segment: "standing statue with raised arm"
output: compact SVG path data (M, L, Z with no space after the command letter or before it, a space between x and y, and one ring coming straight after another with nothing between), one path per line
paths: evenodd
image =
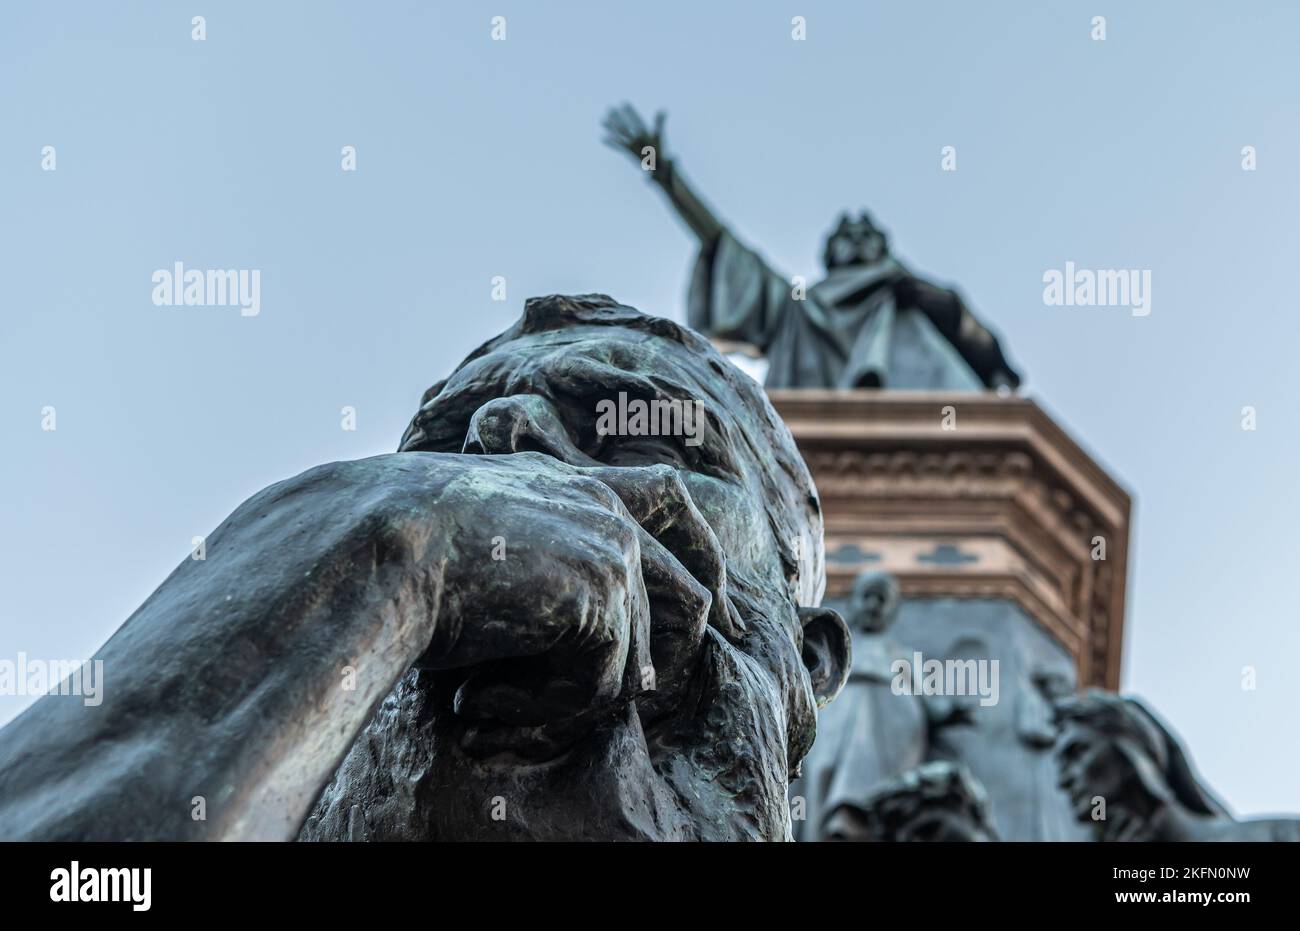
M845 214L827 240L824 255L827 277L805 291L774 270L755 252L739 242L686 183L678 165L664 150L664 113L658 114L652 131L629 104L606 114L607 144L635 157L701 242L690 286L687 317L691 326L716 340L749 345L768 359L768 388L896 388L952 390L1016 387L1021 380L1003 354L996 337L975 318L957 293L917 277L889 253L887 238L864 211L856 220Z

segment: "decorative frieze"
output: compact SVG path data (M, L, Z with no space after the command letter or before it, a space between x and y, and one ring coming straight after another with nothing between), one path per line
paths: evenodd
M863 568L884 569L898 577L905 598L1002 598L1015 602L1066 648L1077 662L1080 683L1114 689L1119 685L1131 501L1129 494L1032 400L1018 396L919 392L787 390L768 392L796 438L818 486L826 521L828 596L842 595Z

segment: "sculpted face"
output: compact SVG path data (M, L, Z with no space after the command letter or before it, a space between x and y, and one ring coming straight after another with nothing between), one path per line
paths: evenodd
M649 601L652 668L643 674L640 695L610 711L609 718L559 743L528 743L533 703L520 704L508 676L488 690L474 686L481 669L416 670L399 686L324 796L306 834L334 837L340 812L373 796L386 767L416 765L415 814L396 832L385 815L367 815L368 836L582 838L782 838L789 835L785 786L815 736L815 707L839 689L847 668L848 632L832 612L799 607L818 603L823 585L820 513L812 483L789 435L757 386L691 332L598 297L533 299L516 327L476 351L449 379L431 388L401 443L402 452L462 452L468 455L544 457L607 484L641 521L643 555L662 546L666 558L642 564ZM631 413L613 433L599 417L611 401ZM688 431L672 414L694 404L703 421ZM704 630L694 629L689 604L703 597ZM505 817L492 817L493 798L505 805Z
M1056 754L1059 766L1058 785L1070 799L1074 816L1080 822L1091 822L1095 797L1106 798L1108 807L1129 794L1129 787L1136 778L1136 772L1113 741L1102 739L1084 726L1068 725L1062 729L1056 745Z
M1060 727L1056 750L1060 771L1060 785L1072 799L1076 816L1082 823L1091 821L1096 840L1115 842L1165 842L1250 840L1295 841L1300 835L1295 818L1237 820L1200 780L1178 741L1163 722L1139 701L1093 689L1081 695L1064 698L1056 702L1056 719ZM1092 820L1093 798L1099 796L1106 800L1105 819Z
M852 607L851 623L858 628L871 633L882 633L891 626L896 618L900 593L896 579L886 573L862 573L855 582L851 601Z
M1076 820L1091 824L1101 840L1155 840L1163 813L1173 808L1200 816L1221 814L1222 810L1198 783L1189 764L1164 726L1136 701L1091 689L1086 694L1059 699L1054 707L1059 728L1055 749L1059 770L1059 785L1071 800ZM1094 821L1093 812L1097 796L1105 800L1106 819Z
M867 215L863 214L857 219L851 219L846 215L842 216L839 224L827 241L824 257L824 262L828 270L844 267L873 264L884 258L888 252L886 235L875 226Z

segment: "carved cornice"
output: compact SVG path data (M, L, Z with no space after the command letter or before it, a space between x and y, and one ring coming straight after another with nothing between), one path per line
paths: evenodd
M989 394L876 391L779 390L768 393L797 440L819 489L826 520L828 594L842 594L858 570L874 564L868 557L855 561L854 553L873 554L886 561L908 597L1006 598L1018 604L1075 656L1081 683L1114 689L1119 685L1131 503L1128 493L1030 398ZM918 540L939 546L932 565L917 550ZM1092 559L1095 537L1105 538L1106 560ZM954 554L955 564L944 564L944 554ZM983 555L966 559L967 550Z

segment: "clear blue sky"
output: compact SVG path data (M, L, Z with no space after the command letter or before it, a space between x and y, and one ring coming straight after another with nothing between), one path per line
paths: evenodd
M1027 374L1027 388L1136 494L1136 524L1123 685L1150 700L1186 739L1206 779L1240 812L1299 811L1300 624L1295 605L1297 328L1299 7L1288 3L946 2L512 3L8 3L0 17L0 267L6 291L0 321L0 482L6 490L0 549L0 657L90 655L209 530L257 488L324 461L392 451L424 389L479 343L512 322L529 294L601 290L650 312L680 318L693 243L629 162L599 144L601 112L617 100L669 109L668 147L722 216L788 274L818 275L822 238L841 208L871 208L907 261L939 280L958 284ZM153 306L150 274L173 264L262 270L262 312ZM1152 269L1153 311L1043 306L1042 273L1065 265ZM958 147L958 171L939 171L942 146ZM358 172L340 171L342 146L357 146ZM507 16L507 41L491 42L489 18ZM507 277L508 303L490 300L492 276ZM1240 170L1242 146L1258 147L1258 171ZM191 41L191 15L207 16L207 41ZM791 16L807 17L808 41L790 40ZM57 171L39 170L43 145L56 146ZM1092 16L1107 16L1107 40L1090 40ZM357 408L356 432L339 429L343 405ZM0 722L29 700L0 696ZM40 410L56 407L57 431L41 432ZM1244 405L1258 409L1256 432L1239 427ZM1258 689L1241 690L1244 665L1257 667Z

